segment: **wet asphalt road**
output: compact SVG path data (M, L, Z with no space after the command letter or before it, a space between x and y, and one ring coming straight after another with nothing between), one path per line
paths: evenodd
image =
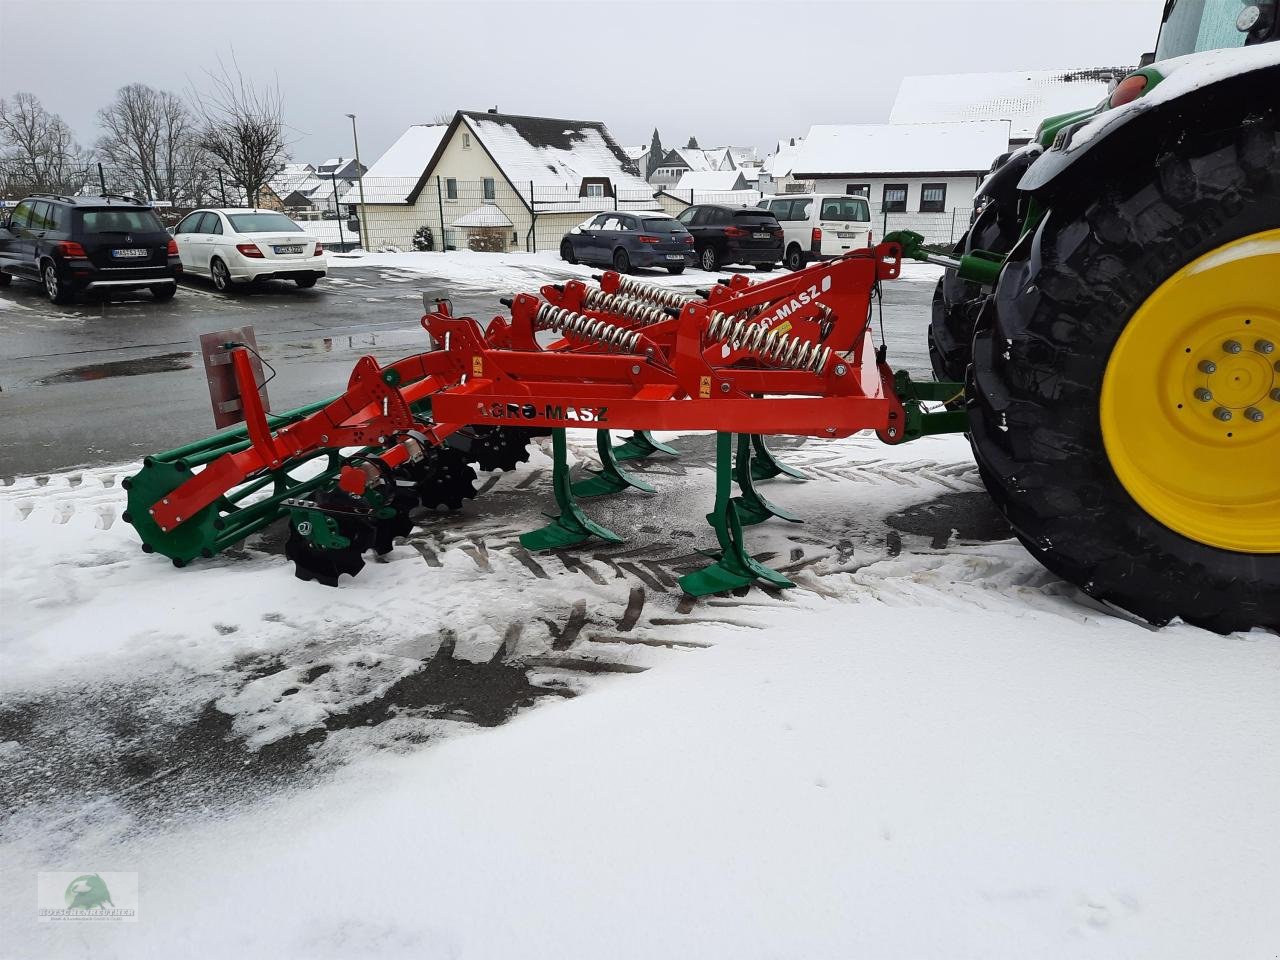
M356 358L368 353L384 364L422 349L422 292L449 294L457 314L486 319L503 311L497 299L512 292L460 286L447 279L386 267L338 267L311 290L298 290L292 283L270 282L252 291L225 298L200 279L185 280L174 301L156 304L148 294L92 300L61 307L48 303L38 285L16 280L0 294L0 477L45 473L80 466L129 461L210 434L214 428L198 345L200 334L253 324L262 355L280 373L268 388L273 409L284 410L341 392ZM933 285L919 281L886 284L884 318L891 362L916 374L928 374L925 334ZM535 290L546 280L532 275L526 289Z

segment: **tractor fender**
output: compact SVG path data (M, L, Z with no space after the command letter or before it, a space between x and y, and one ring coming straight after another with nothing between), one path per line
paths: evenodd
M1165 77L1144 97L1063 128L1052 145L1028 169L1018 185L1020 190L1046 199L1083 183L1104 184L1112 168L1144 162L1163 145L1200 129L1236 127L1246 116L1280 108L1280 42L1195 54L1159 63L1152 68Z

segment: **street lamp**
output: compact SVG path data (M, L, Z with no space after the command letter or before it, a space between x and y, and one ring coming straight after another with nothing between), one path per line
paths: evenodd
M363 175L364 169L360 161L356 123L356 114L350 113L345 115L352 120L353 140L355 152L355 161L357 166L360 206L361 244L364 249L369 250L369 236L368 231L369 225L366 212L363 185Z

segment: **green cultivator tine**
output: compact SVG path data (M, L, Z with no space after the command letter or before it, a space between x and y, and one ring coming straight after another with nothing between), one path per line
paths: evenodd
M553 487L555 498L561 512L548 526L520 535L520 543L528 550L535 551L566 548L579 545L595 537L610 543L620 543L624 540L611 531L589 519L576 502L570 483L565 430L558 428L552 430L553 448Z
M777 460L767 446L763 437L759 435L751 435L751 443L754 450L754 455L751 467L751 475L754 480L759 481L771 479L780 475L784 475L802 481L809 479L805 474L794 468L782 463Z
M602 429L597 431L597 446L602 468L599 472L590 471L592 475L588 478L580 481L572 486L573 495L584 497L595 497L619 492L629 487L649 493L656 492L651 485L630 475L618 466L616 452L612 445L610 431Z
M754 435L738 434L737 453L734 473L741 493L739 497L734 498L739 518L743 526L760 523L771 517L775 517L795 523L803 522L800 518L777 506L758 493L754 486L753 459L751 455L751 443Z
M654 439L648 431L636 431L622 443L617 446L613 451L615 461L627 461L647 458L657 452L661 452L674 456L679 456L678 451L668 445Z
M742 527L736 499L731 496L733 477L733 434L720 432L717 436L717 477L715 506L707 518L715 531L720 548L719 559L715 564L681 577L679 583L688 595L700 597L748 586L759 581L781 588L795 586L786 577L758 562L748 554L743 544Z

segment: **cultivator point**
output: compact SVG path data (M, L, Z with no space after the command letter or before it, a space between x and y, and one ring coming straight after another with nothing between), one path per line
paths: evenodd
M594 286L575 280L502 301L510 311L485 325L453 314L448 300L439 300L422 320L433 348L383 367L371 357L360 358L343 395L274 417L263 409L250 345L232 340L220 345L233 369L245 425L151 458L128 483L128 514L147 551L170 557L177 566L211 556L286 516L290 530L285 551L300 578L331 585L363 568L365 552L385 553L412 529L415 510L456 510L475 495L476 471L509 470L528 460L528 442L551 434L552 490L558 511L548 525L519 538L527 550L562 550L593 540L619 544L623 538L589 517L578 500L655 489L622 465L678 453L652 432L703 430L716 432L716 492L709 520L717 541L710 566L680 579L685 592L701 596L753 585L791 587L789 579L755 561L744 544L743 528L772 518L801 522L758 492L755 484L782 476L803 480L803 474L777 461L764 440L769 434L838 439L868 429L890 444L963 427L963 414L927 412L924 402L955 398L959 384L917 384L888 367L885 348L871 343L871 305L879 284L899 276L902 250L892 242L757 284L733 275L692 296L609 272ZM595 428L600 468L575 481L570 476L566 430ZM631 434L615 445L616 428Z

